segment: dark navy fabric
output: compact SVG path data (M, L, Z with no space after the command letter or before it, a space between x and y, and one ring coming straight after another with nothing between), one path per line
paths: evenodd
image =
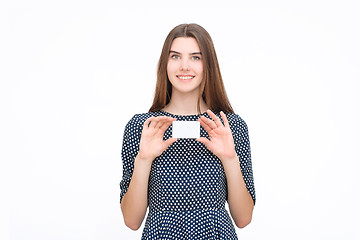
M193 139L179 139L158 157L153 160L150 172L148 190L148 205L149 209L142 235L142 239L231 239L237 239L235 228L230 216L224 205L227 200L227 184L224 169L220 160L201 143ZM127 124L124 131L122 151L123 175L120 184L120 203L128 188L134 168L134 160L138 152L143 125L146 119L152 116L166 116L175 117L179 121L196 121L201 115L176 115L163 111L135 114ZM246 186L255 203L256 198L253 177L250 147L247 125L243 119L234 113L226 113L233 135L236 152L239 158L239 163ZM164 141L172 136L172 125L164 133ZM200 136L208 137L207 132L201 127ZM207 113L201 114L211 119Z

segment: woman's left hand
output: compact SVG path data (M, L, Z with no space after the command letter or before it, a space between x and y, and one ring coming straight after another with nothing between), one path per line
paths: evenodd
M220 118L215 115L211 110L206 111L213 120L202 116L198 120L203 127L208 133L210 140L204 137L197 138L197 141L201 142L223 162L228 161L235 159L237 155L236 155L233 137L229 124L225 114L221 110L220 114L223 120L224 124L222 124Z

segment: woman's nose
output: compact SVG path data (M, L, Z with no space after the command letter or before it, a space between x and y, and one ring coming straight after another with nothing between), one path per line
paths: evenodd
M189 69L189 64L187 60L183 59L182 60L180 66L180 70L183 71L188 71Z

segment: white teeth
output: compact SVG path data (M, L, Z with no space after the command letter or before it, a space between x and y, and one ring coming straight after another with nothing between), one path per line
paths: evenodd
M194 77L192 76L179 76L177 77L183 80L186 80L191 79Z

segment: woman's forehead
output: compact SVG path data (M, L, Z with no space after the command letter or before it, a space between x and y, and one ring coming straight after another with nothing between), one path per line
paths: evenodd
M200 48L195 38L189 37L179 37L174 39L171 45L170 51L175 51L179 53L184 54L198 53L200 52Z

